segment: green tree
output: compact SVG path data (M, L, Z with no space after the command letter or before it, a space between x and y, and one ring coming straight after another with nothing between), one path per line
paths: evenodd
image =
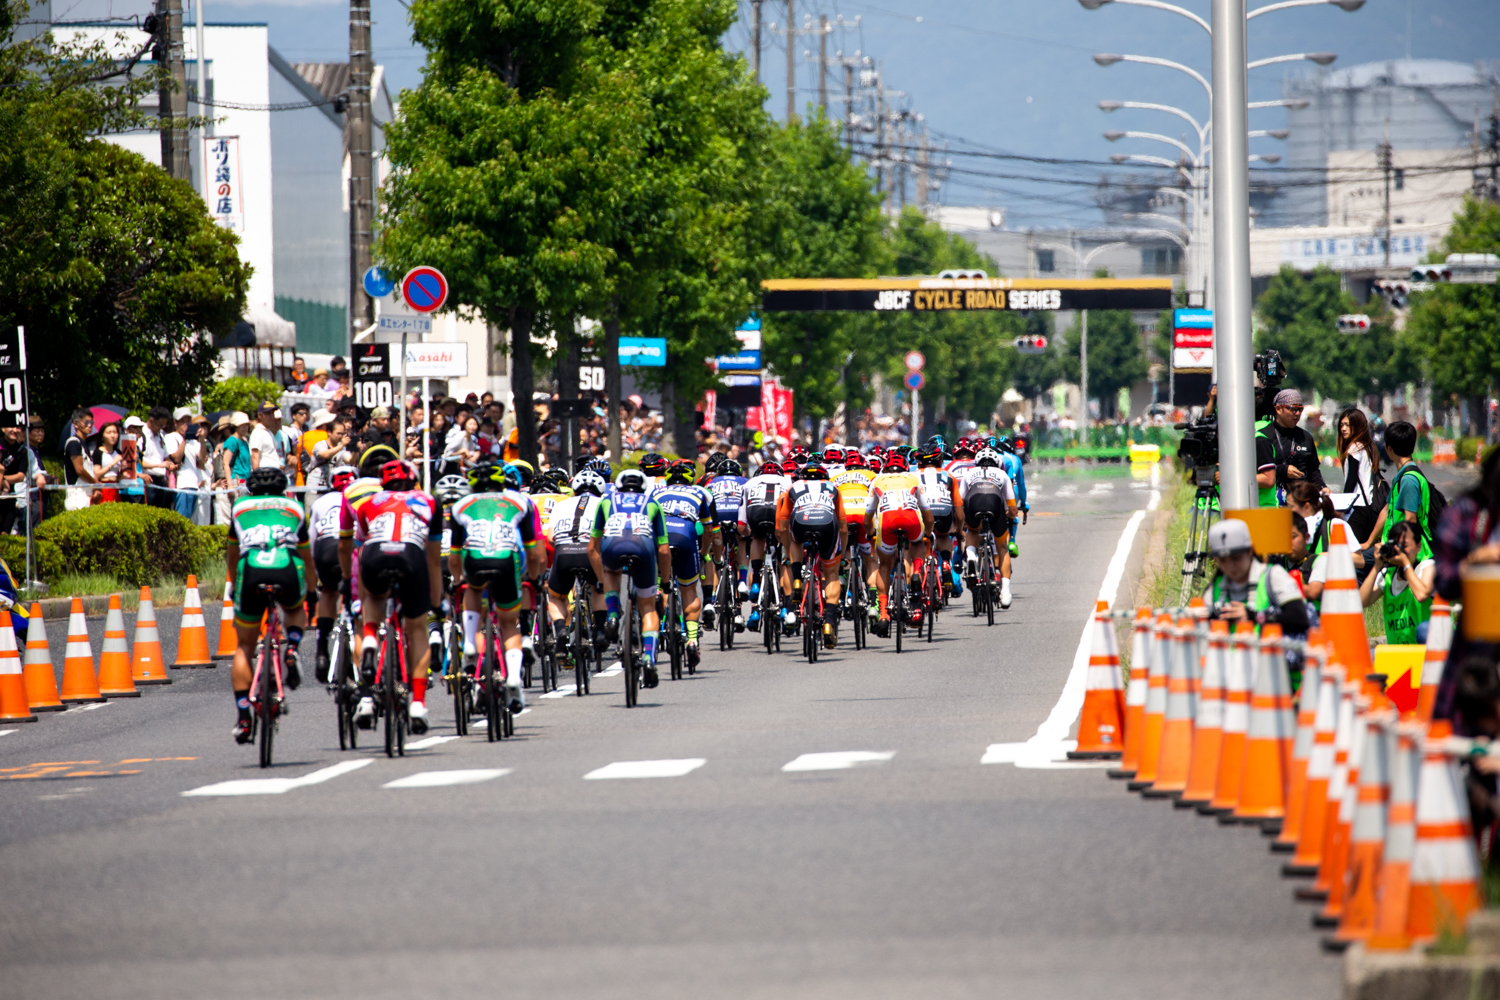
M1119 389L1130 387L1149 376L1149 365L1142 346L1142 332L1128 310L1091 310L1088 314L1088 355L1090 396L1101 401L1101 417L1108 419L1116 416ZM1062 372L1067 380L1077 382L1081 379L1081 363L1082 331L1080 322L1076 322L1068 329L1063 354Z

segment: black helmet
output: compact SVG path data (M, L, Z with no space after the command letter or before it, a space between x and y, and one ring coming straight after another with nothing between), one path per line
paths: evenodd
M915 457L919 466L924 467L938 466L942 461L943 451L940 445L930 441L915 452Z
M251 472L246 482L246 487L249 494L254 495L284 495L288 485L287 477L281 469L269 467L256 468Z
M718 469L728 458L723 452L710 452L704 461L704 469L705 473L712 473Z
M809 462L800 472L800 478L805 481L828 481L829 477L827 468L819 462L815 460Z
M744 475L742 466L738 461L726 458L717 468L716 474L720 476L725 476L740 477Z
M657 453L647 453L640 458L638 465L641 471L648 476L659 477L665 474L668 466L667 458Z

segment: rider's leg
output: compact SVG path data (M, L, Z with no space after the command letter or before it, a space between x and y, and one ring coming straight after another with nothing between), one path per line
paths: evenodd
M471 585L464 588L462 623L465 658L476 657L481 651L478 644L479 638L479 627L481 619L481 603L480 588Z
M501 608L497 611L504 652L505 678L504 682L511 704L512 712L524 707L524 696L521 688L524 662L520 620L521 606L509 609Z
M1012 600L1010 585L1011 569L1011 557L1008 546L1008 532L996 537L997 550L1000 554L1000 562L1001 586L1000 601L1002 608L1008 608Z
M425 704L425 700L431 648L427 640L427 617L425 611L421 616L410 618L403 618L402 625L406 640L407 672L413 700Z
M260 636L258 621L246 624L236 620L234 624L237 642L232 661L231 684L237 710L238 721L248 726L251 721L251 710L249 694L253 676L251 659Z

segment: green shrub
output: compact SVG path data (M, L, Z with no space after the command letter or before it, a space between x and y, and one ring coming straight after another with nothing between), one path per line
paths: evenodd
M111 575L132 586L153 585L160 577L179 578L194 572L217 544L222 552L222 528L200 528L173 511L134 504L110 503L66 513L43 522L36 531L36 538L58 549L61 560L59 572L78 575L98 573Z
M54 542L34 537L32 553L38 578L45 580L55 579L64 572L65 561L61 550ZM0 535L0 557L10 569L13 577L18 581L24 577L26 562L26 540L24 536L10 535Z
M266 400L277 401L284 390L275 383L255 378L235 376L214 384L203 392L203 404L206 413L221 410L236 410L251 414Z
M1458 461L1471 462L1476 460L1480 449L1484 443L1483 437L1460 437L1455 446Z

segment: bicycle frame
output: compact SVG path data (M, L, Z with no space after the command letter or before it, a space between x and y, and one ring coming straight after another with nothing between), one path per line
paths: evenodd
M258 735L260 765L263 769L271 766L274 734L285 696L281 641L281 609L274 599L275 588L264 584L260 587L271 598L266 618L266 631L260 642L260 649L251 681L250 698L252 709L252 732ZM275 687L273 695L271 688L273 678Z

